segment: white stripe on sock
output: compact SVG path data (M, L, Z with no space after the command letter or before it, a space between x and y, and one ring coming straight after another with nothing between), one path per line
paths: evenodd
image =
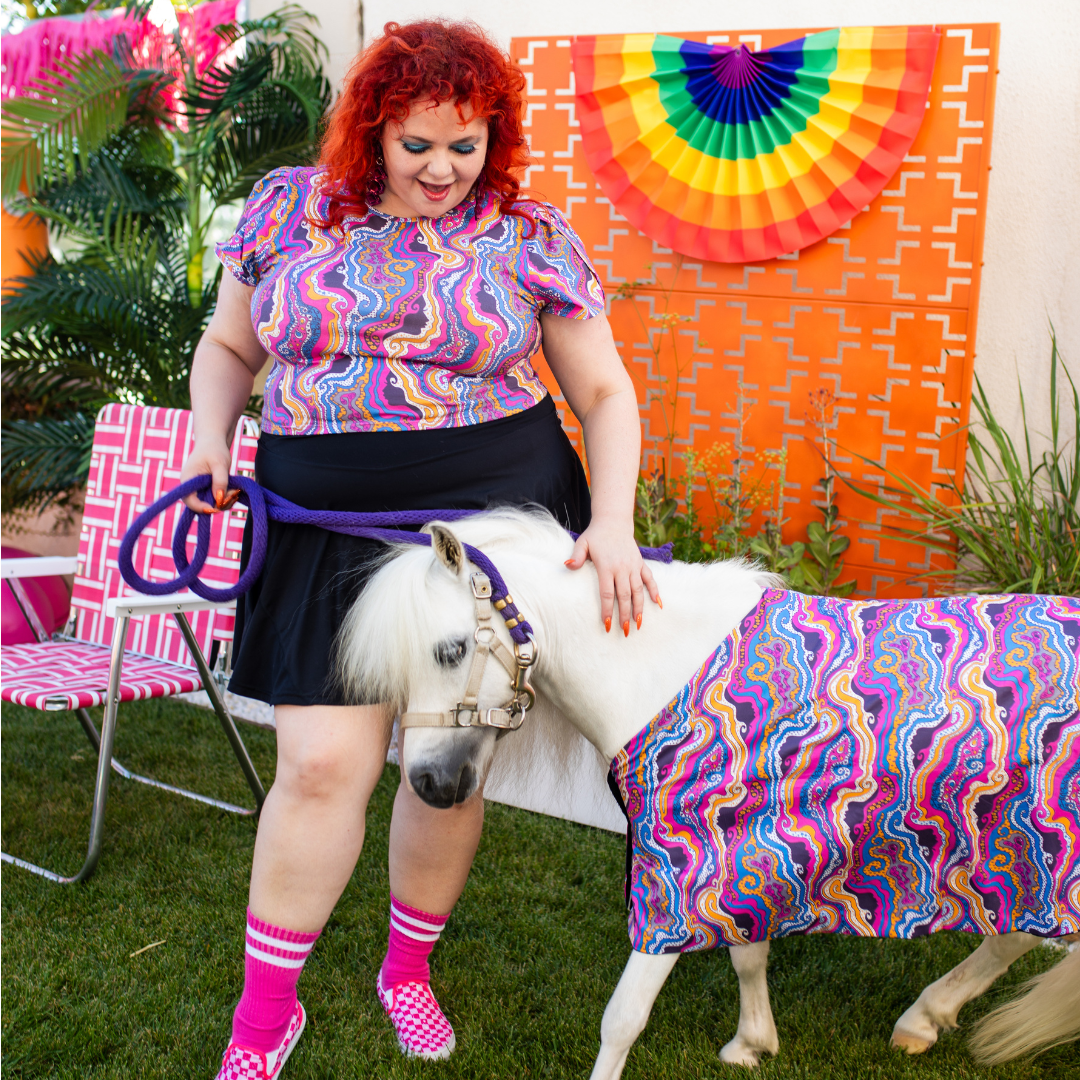
M249 925L247 929L247 934L258 942L287 951L309 954L315 942L303 943L291 942L276 938L256 930Z
M390 917L390 926L405 936L417 941L432 942L439 940L440 936L439 932L427 934L421 933L414 929L398 922L393 913Z
M279 957L262 951L247 943L246 954L264 963L283 968L292 969L302 968L306 962L307 956L297 959Z
M441 933L445 923L438 924L434 924L418 919L403 912L391 901L391 912L392 916L410 924L421 930Z

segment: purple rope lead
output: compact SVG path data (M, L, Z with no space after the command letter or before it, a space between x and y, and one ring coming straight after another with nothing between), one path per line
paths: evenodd
M119 568L126 583L137 591L149 595L168 595L186 588L205 599L217 602L232 601L250 589L261 572L265 561L268 519L283 523L315 525L333 532L389 543L409 543L430 547L431 535L402 530L404 525L425 525L433 521L455 521L484 511L472 509L395 511L372 513L308 510L265 489L251 478L230 475L229 486L240 490L239 501L250 508L252 527L252 542L248 565L234 586L220 590L204 584L198 577L210 552L211 515L198 514L185 506L173 535L172 554L179 575L171 581L155 583L142 578L134 569L132 558L138 538L158 515L193 493L210 502L211 477L206 475L189 479L164 495L137 517L122 538L118 555ZM498 570L482 551L465 543L467 558L490 578L494 600L505 599L510 594ZM639 548L644 558L655 561L672 562L672 544L656 548ZM522 619L508 630L515 641L522 645L533 635L530 625ZM193 561L188 563L186 545L192 522L198 519L196 548ZM499 612L508 623L521 615L512 601Z

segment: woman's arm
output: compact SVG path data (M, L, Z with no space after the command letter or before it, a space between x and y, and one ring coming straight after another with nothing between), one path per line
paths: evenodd
M582 424L591 476L592 518L589 526L581 536L567 565L578 570L589 557L596 567L600 581L601 606L605 627L609 630L616 600L623 632L628 635L631 616L640 625L646 587L654 602L660 603L657 587L634 539L633 512L640 457L640 423L635 390L616 350L608 321L602 314L587 320L575 320L542 313L543 347L545 356L572 410Z
M216 506L210 506L193 495L185 500L192 509L206 513L222 507L227 497L230 444L235 426L250 397L256 376L265 362L266 355L252 325L250 310L252 287L242 285L227 271L222 278L216 310L196 349L190 379L190 393L194 424L195 444L181 472L181 480L210 473Z

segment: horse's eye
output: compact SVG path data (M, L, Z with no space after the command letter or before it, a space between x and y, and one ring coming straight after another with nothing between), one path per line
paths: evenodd
M454 667L459 665L465 658L467 651L467 639L461 638L438 643L435 649L435 658L440 665L446 667Z

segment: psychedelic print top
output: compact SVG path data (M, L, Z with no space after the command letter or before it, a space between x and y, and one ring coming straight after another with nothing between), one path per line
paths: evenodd
M810 932L913 938L948 928L997 935L1018 930L1049 937L1080 931L1080 600L1037 596L958 597L908 601L849 601L775 591L765 594L672 702L620 751L610 766L630 822L629 929L634 949L648 953L697 950Z
M548 204L523 204L535 224L500 212L495 194L482 188L438 218L405 219L373 212L346 219L343 228L320 228L328 207L314 167L275 169L254 187L234 235L217 247L218 257L242 284L254 286L251 308L254 329L273 360L264 395L263 431L281 435L444 428L478 423L524 411L541 401L547 392L530 363L542 340L538 316L543 312L583 320L604 311L604 292L578 237L560 212Z

